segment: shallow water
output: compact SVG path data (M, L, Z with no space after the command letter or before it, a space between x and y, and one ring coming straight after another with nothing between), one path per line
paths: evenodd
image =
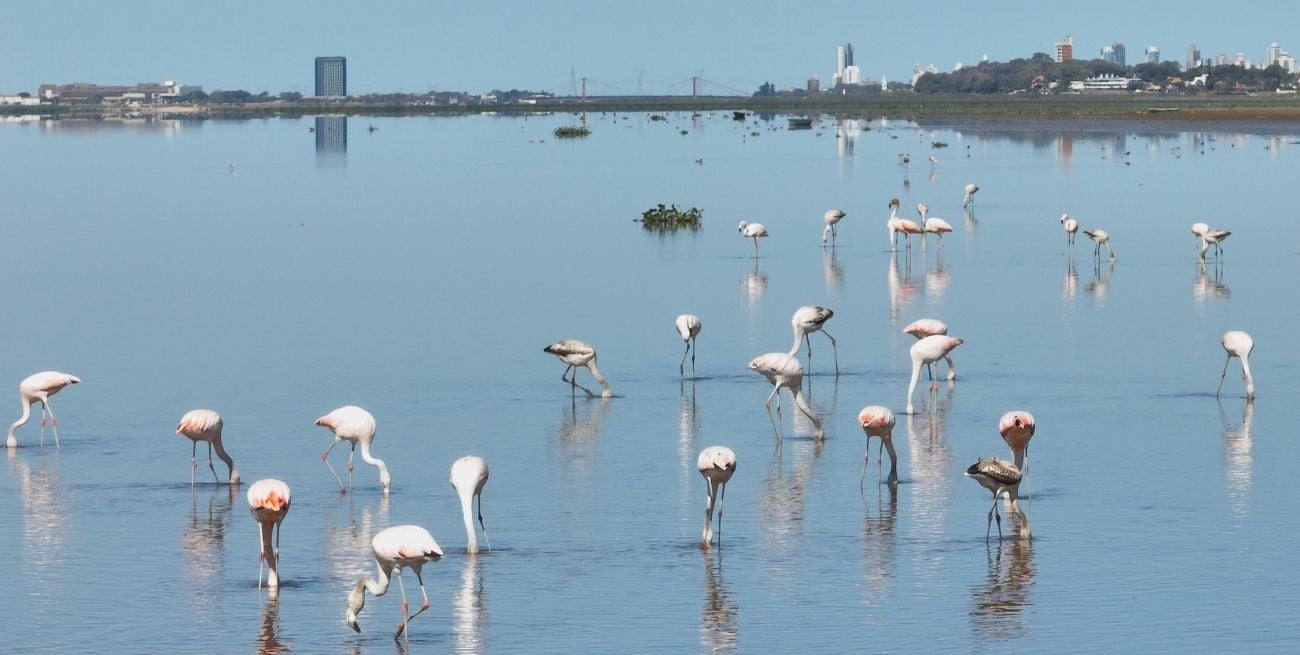
M1292 507L1297 407L1294 282L1300 271L1293 219L1297 136L1174 131L1106 132L1103 126L935 126L819 120L814 130L786 131L784 118L741 124L722 112L650 122L644 114L588 115L591 138L564 143L550 133L576 116L296 119L140 124L0 124L0 185L5 201L0 380L55 368L85 380L56 396L63 448L38 448L39 424L24 426L0 476L0 585L9 590L7 647L57 651L392 652L398 593L368 601L357 636L343 623L350 583L373 567L368 538L386 526L415 522L431 530L447 554L423 570L432 608L411 624L411 652L598 652L983 651L1295 649L1298 513ZM803 303L831 306L842 374L834 378L829 340L814 333L810 400L827 425L824 445L785 397L784 444L777 445L762 402L771 387L745 365L754 356L791 347L790 314ZM979 456L1010 457L995 428L1008 409L1034 412L1032 542L980 534L991 496L961 472ZM354 493L343 495L318 458L332 438L312 420L345 403L365 406L379 419L375 450L393 472L392 497L382 499L374 469L357 461ZM281 542L283 588L275 602L257 590L258 533L243 494L260 477L283 478L295 493ZM967 341L954 352L960 379L916 392L917 416L902 416L910 368L903 325L931 315ZM200 465L194 488L176 420L192 407L216 408L246 485L233 494ZM494 550L469 557L448 467L470 452L491 464L483 511ZM735 449L739 469L727 489L720 548L698 549L705 489L694 457L713 443ZM865 491L858 492L864 439L854 417L868 403L894 408L901 484L878 486L874 446ZM564 337L592 342L617 397L571 400L561 364L541 348ZM956 227L940 254L934 243L890 256L883 225L893 196L910 219L920 199ZM1226 329L1252 332L1257 402L1246 404L1236 361L1216 402ZM649 233L631 220L661 201L705 210L699 232ZM1063 211L1111 233L1117 261L1095 263L1086 236L1070 249L1057 219ZM687 311L702 317L696 381L681 381L673 317ZM1234 231L1222 260L1198 266L1188 225L1199 219ZM818 246L823 210L845 209L834 251ZM741 218L768 225L759 259L734 227ZM959 202L965 182L981 185L970 219ZM345 446L331 460L344 473Z

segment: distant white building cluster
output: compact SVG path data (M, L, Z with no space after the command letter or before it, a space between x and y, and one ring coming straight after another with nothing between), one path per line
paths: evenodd
M835 90L841 93L871 91L882 86L863 76L861 69L855 62L852 43L845 43L836 47L836 68L829 87L827 91ZM820 75L814 75L807 81L807 94L816 95L822 92Z

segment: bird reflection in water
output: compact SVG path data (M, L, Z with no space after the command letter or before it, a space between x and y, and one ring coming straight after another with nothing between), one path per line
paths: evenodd
M1238 426L1231 425L1221 402L1219 408L1223 425L1222 435L1225 447L1225 481L1232 511L1235 515L1244 516L1249 514L1250 504L1250 494L1253 478L1252 436L1251 429L1253 419L1254 405L1253 401L1247 400L1244 405L1241 422Z
M822 452L824 442L820 440L797 441L791 440L778 440L764 479L760 504L761 518L768 533L769 545L785 552L795 552L803 543L801 536L806 488L809 477ZM795 463L791 471L784 471L784 452L787 447L792 450ZM783 567L776 570L784 574L793 573Z
M973 606L970 616L977 641L986 639L1013 640L1023 637L1025 632L1023 610L1032 603L1031 596L1036 572L1033 557L1033 541L1026 539L1004 542L999 542L988 550L988 572L985 580L973 586L971 590Z
M737 651L738 633L737 608L723 578L723 555L720 548L716 552L709 550L702 550L705 568L705 600L701 607L700 626L700 640L703 651L707 653L733 653Z
M966 229L969 231L973 231L978 225L978 221L976 217L974 207L963 207L963 212Z
M945 265L940 251L936 256L935 265L927 270L926 274L925 283L926 295L931 298L937 299L943 296L951 283L952 275Z
M863 494L864 508L862 547L866 604L872 607L886 606L888 597L893 588L897 568L896 555L896 525L898 510L898 485L878 485L874 499L868 494Z
M952 472L957 466L944 434L948 413L946 407L935 412L918 415L906 415L906 424L908 452L907 459L910 470L909 494L914 508L914 519L922 536L937 539L942 538L946 530L946 519L951 499ZM923 566L919 574L927 577L936 567ZM942 558L942 550L931 550L931 556L937 560Z
M910 259L905 259L904 274L900 276L898 257L891 257L887 276L890 304L891 327L896 328L900 317L902 313L919 289L919 285L912 280Z
M594 464L595 447L598 441L600 424L608 412L610 405L610 398L601 398L598 404L595 400L571 403L558 423L552 427L552 447L560 451L560 458L570 470L584 469Z
M1197 262L1197 272L1192 288L1193 299L1198 310L1203 309L1205 298L1218 299L1225 299L1230 298L1231 292L1229 288L1222 280L1223 269L1221 263L1217 261L1212 265L1212 274L1207 271L1207 264L1203 259Z
M372 553L371 540L378 531L389 525L389 498L385 496L375 499L358 512L355 507L356 494L343 494L338 497L337 505L333 508L326 508L321 532L325 537L323 555L335 577L346 579L355 579L368 574L373 570L373 566L367 558L356 557L358 553ZM346 522L341 525L335 525L336 512L346 506Z
M1077 269L1074 257L1070 256L1067 261L1067 267L1065 275L1062 282L1062 299L1066 302L1073 302L1077 296L1078 284L1078 278Z
M180 545L186 556L186 567L189 581L194 584L198 592L196 597L201 598L217 586L222 577L224 558L224 539L225 525L239 490L238 486L216 485L207 493L192 488L191 499L191 516L181 532ZM208 601L204 600L203 605L206 609Z
M26 548L28 561L44 576L44 570L65 570L62 556L65 552L64 539L68 532L64 520L67 510L57 471L58 452L48 455L53 464L49 463L45 451L39 455L39 469L34 471L26 458L18 455L18 449L10 447L7 451L11 477L17 481L22 505L24 544Z
M831 247L832 248L823 250L823 269L825 290L828 296L838 298L841 294L843 279L843 272L838 262L838 258L835 248Z
M486 641L482 630L486 615L483 600L483 585L478 554L470 554L466 560L461 573L461 585L452 598L453 638L453 649L455 653L478 654L486 652Z
M757 318L756 313L758 306L762 299L768 283L768 275L760 270L759 259L755 259L753 272L744 275L741 282L741 286L743 297L749 317L752 324Z
M259 655L268 655L287 654L292 652L289 641L280 638L280 627L278 601L275 589L270 589L271 593L263 609L262 619L257 641Z
M695 380L683 381L679 384L680 404L678 420L678 435L677 452L680 464L680 496L684 502L693 496L692 491L695 478L699 475L696 465L697 450L696 443L700 430L700 421L697 408L695 385Z
M1115 267L1114 260L1110 261L1109 264L1104 266L1099 259L1094 259L1094 280L1088 284L1087 290L1090 296L1099 303L1103 301L1108 291Z

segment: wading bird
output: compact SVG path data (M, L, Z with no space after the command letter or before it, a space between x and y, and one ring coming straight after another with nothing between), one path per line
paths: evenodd
M1247 333L1243 331L1228 331L1221 337L1221 344L1227 354L1219 385L1216 391L1216 397L1220 396L1228 365L1233 357L1239 357L1241 360L1247 399L1252 400L1254 396L1254 389L1253 380L1250 371L1248 358L1254 347L1253 338Z
M381 487L385 496L389 494L391 479L384 462L371 454L371 447L376 431L376 423L374 417L367 410L354 406L345 406L334 410L316 420L315 425L326 427L334 433L334 440L322 455L322 459L338 482L341 492L350 491L352 487L353 458L358 444L361 448L361 455L364 462L378 468ZM341 441L350 441L351 449L348 462L349 482L345 490L341 480L328 461L329 452Z
M838 365L837 346L835 338L824 329L825 325L834 315L833 310L819 306L801 306L794 314L791 321L794 334L794 341L789 356L795 356L799 348L801 341L807 343L810 370L811 368L811 345L809 334L820 331L828 337L832 344L836 376L840 373Z
M585 387L576 383L576 367L581 366L586 367L602 388L602 398L612 398L612 391L607 381L597 368L597 357L596 350L590 345L582 341L571 339L565 339L552 344L544 348L544 352L554 355L568 366L562 376L562 381L570 384L572 394L576 395L576 388L581 388L587 393L588 397L594 397L594 393ZM573 378L567 377L572 370Z
M979 458L976 464L970 466L966 471L965 475L974 479L985 488L991 491L993 496L993 504L989 512L986 528L986 543L990 535L991 525L995 516L999 529L999 537L1002 538L1001 517L998 508L998 496L1003 492L1008 493L1013 511L1020 515L1022 526L1020 534L1022 538L1030 538L1030 530L1028 519L1020 508L1016 499L1016 491L1021 478L1020 471L1011 463L998 458Z
M481 508L482 491L489 477L488 466L483 458L475 456L466 456L455 461L451 467L449 480L459 497L467 535L467 552L473 554L478 552L476 533L473 523L472 503L474 499L478 498L478 519L488 550L491 550L490 541L487 535Z
M826 246L828 234L831 238L833 246L837 237L837 224L847 214L839 209L832 209L825 212L824 217L825 226L822 237L822 245Z
M1093 228L1084 230L1084 234L1094 241L1095 245L1094 252L1095 259L1100 257L1100 247L1104 244L1106 247L1111 260L1115 259L1110 242L1110 236L1105 230Z
M1215 247L1216 256L1221 257L1222 253L1222 248L1221 243L1229 237L1232 233L1226 230L1210 228L1201 237L1201 242L1199 254L1203 260L1211 244Z
M232 458L225 450L222 443L223 420L217 412L209 409L196 409L188 412L182 417L176 430L176 434L184 436L192 441L192 456L191 485L195 485L195 472L197 467L196 448L200 441L208 443L209 453L209 466L216 482L220 482L215 470L212 459L214 449L221 460L229 467L229 484L238 486L240 478Z
M287 484L277 479L262 479L252 484L247 493L247 499L252 516L258 522L261 545L261 552L259 560L259 589L261 588L262 572L261 562L265 562L268 569L267 586L274 591L279 585L278 567L280 527L290 508L291 502L291 493ZM272 538L274 532L274 544Z
M443 551L427 530L416 525L401 525L388 528L378 533L372 540L372 547L378 570L378 579L368 576L363 577L356 582L348 598L346 618L349 626L357 632L362 632L356 620L364 606L366 591L376 597L384 595L388 591L393 575L397 577L402 598L402 621L397 627L394 638L399 639L407 630L408 623L429 608L429 600L423 584L421 571L422 565L443 557ZM400 575L403 568L410 568L417 576L423 600L421 609L408 617L409 607Z
M871 437L875 436L881 439L880 449L887 449L891 460L891 471L888 477L888 484L893 485L898 483L896 451L892 443L892 431L896 423L894 415L891 410L882 406L869 406L862 409L858 416L858 421L867 436L867 446L864 456L864 464L860 481L860 490L864 481L869 459L869 450ZM882 460L881 454L878 449L878 476L880 471Z
M762 374L774 387L765 404L769 414L769 418L773 419L770 405L774 396L778 401L777 415L772 424L779 440L782 438L780 423L781 413L779 391L784 387L792 393L796 405L813 423L815 428L814 439L819 441L824 435L821 422L805 399L801 391L803 374L802 367L796 358L786 353L768 353L752 360L749 364L750 368Z
M679 366L679 375L684 375L684 366L685 358L688 352L691 356L693 377L695 373L695 354L692 350L702 326L700 319L692 314L682 314L675 319L675 326L679 335L685 343L685 350Z
M906 247L910 250L910 234L923 234L923 228L917 223L908 219L898 217L897 214L900 204L898 198L893 198L888 206L891 211L887 224L888 231L891 244L891 251L896 251L896 239L898 233L902 233L906 241Z
M973 203L976 194L980 189L980 187L973 183L969 183L964 186L963 208Z
M747 238L752 238L754 242L755 252L755 257L759 256L758 238L762 237L769 237L767 229L761 223L749 223L745 221L740 221L738 228L741 235Z
M1079 224L1076 219L1069 217L1067 213L1061 213L1060 221L1067 235L1068 245L1074 245L1076 233L1078 230Z
M16 430L27 422L30 417L32 403L40 402L42 406L40 444L43 448L43 443L47 413L55 435L56 447L60 447L57 422L48 399L68 385L79 383L80 379L76 376L54 371L46 371L34 374L21 381L19 388L20 401L22 408L22 414L9 428L6 444L8 448L16 448L18 444L16 437Z
M940 335L947 335L948 327L942 320L926 318L915 321L904 328L902 332L913 336L919 340L929 336ZM956 376L954 364L950 354L943 356L949 367L946 380L955 380Z
M697 468L706 481L708 489L705 513L705 521L702 538L702 547L706 549L711 548L713 537L713 512L715 500L717 504L719 544L721 537L723 502L725 495L725 486L736 470L736 456L732 450L723 446L712 446L702 450L698 457Z
M927 366L931 381L930 389L933 393L937 388L937 384L934 380L932 364L942 359L953 349L965 341L944 335L933 335L921 339L910 348L910 356L913 364L913 368L908 393L907 414L914 414L912 399L913 393L918 380L922 365Z
M934 217L928 217L928 205L922 202L917 204L917 208L921 218L921 225L923 230L922 239L923 248L925 246L927 234L936 234L939 240L941 249L943 245L943 234L954 231L952 227L945 219Z
M999 433L1012 452L1015 465L1026 478L1027 498L1029 489L1029 472L1027 466L1027 448L1036 430L1036 423L1034 417L1029 412L1021 410L1015 410L1004 413L999 422Z

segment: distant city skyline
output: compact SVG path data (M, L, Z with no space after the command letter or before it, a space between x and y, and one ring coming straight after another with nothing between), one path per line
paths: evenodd
M1274 41L1284 50L1300 51L1283 26L1300 23L1300 4L1272 7L1267 21L1213 21L1222 6L1195 0L1171 14L1169 9L1115 0L1098 0L1084 13L1069 8L1014 1L972 11L968 3L951 0L875 7L848 0L807 3L800 11L814 20L792 21L787 4L761 0L704 3L667 0L652 5L557 0L543 4L397 1L374 6L340 0L211 3L153 0L134 0L128 12L110 3L48 0L6 7L7 38L0 40L0 93L35 92L39 84L83 82L118 84L175 80L207 89L314 93L314 80L307 62L326 54L347 56L349 94L462 90L474 92L516 88L567 94L571 67L577 77L587 77L592 94L689 92L691 76L700 72L706 94L751 92L768 80L779 88L802 87L814 73L829 81L835 74L834 48L849 42L862 79L908 80L916 64L949 72L958 61L973 65L985 55L998 62L1053 51L1053 43L1072 35L1074 58L1090 57L1119 41L1137 52L1156 45L1165 60L1180 60L1194 42L1208 59L1222 53L1260 63ZM186 16L175 26L166 16Z

